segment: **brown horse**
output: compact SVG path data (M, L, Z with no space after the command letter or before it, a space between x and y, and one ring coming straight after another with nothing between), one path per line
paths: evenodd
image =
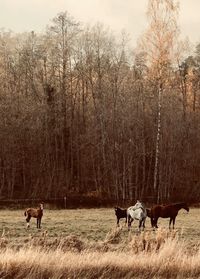
M41 220L43 215L43 211L44 207L42 202L39 206L39 208L27 208L24 213L25 216L27 216L26 220L27 222L27 228L31 227L30 226L29 222L31 218L31 217L36 218L37 218L37 228L41 229Z
M125 218L125 223L127 223L127 209L122 209L118 207L114 207L116 218L117 216L117 226L119 226L119 221L121 218Z
M152 227L154 227L158 228L157 223L159 217L166 218L170 218L169 225L169 229L171 226L172 221L173 223L173 228L174 230L175 220L177 215L180 209L184 209L188 212L189 212L189 208L187 204L185 203L173 203L175 204L161 205L156 205L151 208L151 221Z

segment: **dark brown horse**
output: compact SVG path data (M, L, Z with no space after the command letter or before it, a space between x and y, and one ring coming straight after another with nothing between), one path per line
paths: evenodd
M115 210L115 214L117 218L117 226L119 226L119 221L121 218L125 218L125 223L127 223L127 209L122 209L118 207L115 207L114 210Z
M30 226L29 222L30 222L31 217L36 218L37 220L37 228L41 229L41 221L43 214L43 209L44 207L42 202L39 206L39 208L27 208L24 213L24 214L27 218L26 217L27 224L27 228L31 227Z
M189 212L189 208L187 204L185 203L173 203L175 204L161 205L156 205L151 208L151 214L150 212L151 217L151 221L152 227L154 227L158 228L157 223L159 217L166 218L170 218L169 225L169 229L171 226L172 221L173 223L173 228L174 230L175 220L177 215L180 209L184 209L188 212Z

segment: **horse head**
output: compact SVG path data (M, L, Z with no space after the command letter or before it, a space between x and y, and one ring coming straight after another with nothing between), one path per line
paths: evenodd
M188 212L189 212L189 208L187 204L188 203L183 203L183 209L184 209Z
M134 206L135 209L142 208L140 209L145 209L145 207L143 203L141 201L137 200L136 204Z
M43 202L39 204L40 209L43 210L44 208L44 203Z
M115 206L114 209L115 213L116 213L121 209L117 206Z

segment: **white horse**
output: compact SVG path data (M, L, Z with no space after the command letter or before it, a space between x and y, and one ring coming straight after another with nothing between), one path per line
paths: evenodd
M147 215L146 209L143 203L139 201L137 201L135 205L128 208L127 210L128 226L128 230L130 230L131 224L132 223L134 219L139 221L139 232L141 228L141 227L145 228L145 222Z

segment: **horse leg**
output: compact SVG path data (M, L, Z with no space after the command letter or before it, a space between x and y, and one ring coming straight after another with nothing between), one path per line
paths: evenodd
M140 231L142 226L142 228L143 232L145 228L145 222L146 218L142 218L139 222L139 227Z
M131 226L130 220L130 216L128 216L128 230L130 230L130 224Z
M157 222L158 220L158 218L154 218L154 227L157 228L158 228Z
M119 228L119 218L117 218L117 225Z
M173 230L174 228L176 216L173 218Z
M145 225L145 218L141 218L143 219L139 220L139 231L142 231L140 230L144 231Z
M153 229L154 227L154 220L152 216L151 218L151 225Z
M37 228L40 229L41 227L41 218L38 217L37 220Z
M128 230L130 230L131 224L133 220L131 216L128 216Z
M139 231L140 233L141 229L143 223L143 219L140 219L139 222Z
M139 220L139 227L138 228L140 233L141 223L142 225L142 220Z
M146 218L144 218L143 221L143 231L145 228L145 224Z
M171 227L171 223L173 219L171 218L173 217L170 217L169 226L169 230Z
M30 216L29 213L26 219L27 225L27 230L30 226L30 224L29 223L31 218L31 214Z
M41 228L40 224L41 226L41 218L37 218L37 228L40 229Z

